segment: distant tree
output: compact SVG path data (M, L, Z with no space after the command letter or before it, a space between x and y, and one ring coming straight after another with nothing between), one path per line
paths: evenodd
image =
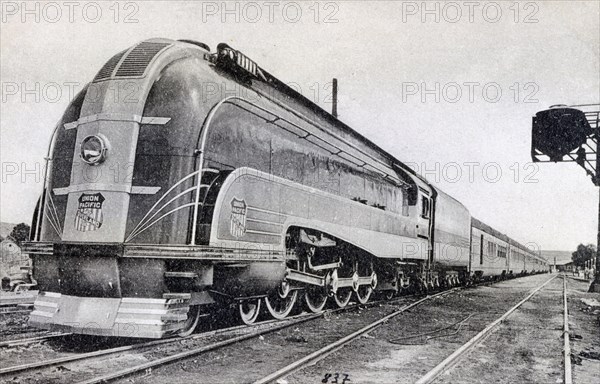
M17 244L21 245L22 242L26 241L29 237L30 226L24 223L20 223L15 226L9 236L13 238L17 243Z
M574 266L579 267L584 267L586 261L590 260L595 258L596 252L596 247L592 244L585 245L583 244L579 244L576 251L572 253L572 259Z

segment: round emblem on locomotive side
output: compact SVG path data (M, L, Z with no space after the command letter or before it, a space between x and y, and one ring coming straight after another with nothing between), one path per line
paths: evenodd
M107 147L105 141L101 137L93 135L95 136L88 136L84 138L81 144L81 148L80 155L81 159L86 163L90 165L97 165L104 161L106 153Z

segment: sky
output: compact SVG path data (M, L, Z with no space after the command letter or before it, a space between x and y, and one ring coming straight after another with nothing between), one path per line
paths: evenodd
M329 111L331 107L331 78L339 79L339 118L463 203L472 215L523 243L533 243L543 249L574 250L579 243L596 243L599 190L575 163L530 163L531 116L555 104L600 103L600 1L393 2L389 1L276 2L206 1L119 1L29 2L1 1L0 28L0 76L3 90L0 108L0 159L3 167L0 188L0 220L8 223L29 222L42 182L42 166L50 134L74 93L82 88L112 55L142 40L154 37L199 40L214 48L223 41L246 54L268 71Z

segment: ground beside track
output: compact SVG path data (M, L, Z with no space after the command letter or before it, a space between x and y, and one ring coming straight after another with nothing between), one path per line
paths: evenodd
M466 383L563 383L563 279L558 277L551 282L515 311L482 342L462 357L455 367L442 374L436 382L445 384Z
M581 300L589 300L588 303L592 303L593 301L600 302L600 293L587 293L590 283L569 278L567 281L568 297L569 324L571 336L571 348L572 356L573 383L580 384L595 384L600 382L600 306L590 306Z
M33 304L38 291L26 291L19 293L0 291L0 342L25 337L27 332L31 331L31 336L35 336L36 330L28 327L27 324L28 314L27 307L16 307L19 305L29 305ZM16 313L7 313L7 311L18 311L16 310L24 311Z
M27 326L28 313L8 313L0 314L0 342L12 340L27 337L39 336L42 332L39 330Z

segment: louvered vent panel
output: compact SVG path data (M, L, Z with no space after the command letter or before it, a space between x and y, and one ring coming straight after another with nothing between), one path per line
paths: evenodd
M116 77L123 77L142 76L144 73L147 67L152 60L161 50L169 45L168 43L161 43L143 42L134 48L125 58L116 73Z
M110 78L114 69L123 56L127 50L124 50L111 58L101 69L94 78L94 82Z

